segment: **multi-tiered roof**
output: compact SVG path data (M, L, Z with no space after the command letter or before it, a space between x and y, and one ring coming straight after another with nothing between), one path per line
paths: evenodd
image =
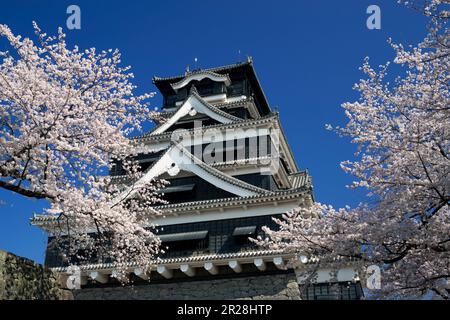
M261 250L247 239L263 234L261 229L263 225L275 226L272 219L300 205L310 205L313 201L311 179L307 172L299 170L280 124L278 113L272 112L258 80L251 59L244 62L217 68L188 71L183 75L169 78L153 77L154 83L164 98L161 115L164 119L149 132L131 141L145 145L145 151L137 157L144 172L142 183L158 178L166 179L171 183L161 191L168 204L154 207L165 216L153 221L160 226L161 241L170 248L167 253L154 262L156 279L189 277L246 272L250 273L281 269L287 257L279 252ZM114 273L115 263L82 265L83 277L98 280L99 273L107 274ZM55 225L55 219L47 216L37 216L32 220L34 224L51 233ZM47 253L47 264L61 272L66 272L65 266L60 264L52 253ZM116 182L127 183L119 162L111 172ZM140 269L129 263L130 273L137 278L147 278Z

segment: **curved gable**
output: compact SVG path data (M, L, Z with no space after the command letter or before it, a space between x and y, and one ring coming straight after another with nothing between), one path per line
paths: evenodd
M147 170L140 180L135 182L131 187L126 188L126 190L113 201L113 205L133 196L141 186L143 186L165 173L167 173L171 176L176 176L182 170L191 172L199 177L221 189L241 197L265 194L271 194L272 192L255 186L226 174L214 168L197 158L182 146L178 144L174 144Z
M181 106L168 120L157 127L149 135L155 135L160 134L166 131L180 119L188 114L193 116L197 113L201 113L206 115L211 118L223 124L231 123L233 122L242 121L242 119L231 115L222 110L215 108L201 98L196 91L194 87L192 87L191 93Z
M216 82L224 82L227 86L231 84L231 80L227 74L223 75L216 73L208 71L199 71L201 72L191 73L189 74L181 80L175 83L171 84L171 87L176 91L184 87L192 81L197 80L195 81L200 81L206 78Z

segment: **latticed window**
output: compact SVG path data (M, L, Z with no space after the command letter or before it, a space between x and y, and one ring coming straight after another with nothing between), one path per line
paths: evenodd
M221 220L192 223L164 226L159 234L162 238L163 244L168 246L169 248L163 257L176 257L212 253L226 253L243 251L255 249L255 245L247 238L263 235L262 226L268 226L273 229L277 227L272 220L272 216L261 216L259 217L253 217ZM171 235L172 237L185 236L184 240L180 238L178 241L164 242L164 235Z
M227 88L227 92L229 96L233 96L244 95L245 93L245 84L246 86L245 80L241 80L243 81L238 81L234 83Z
M305 291L305 299L308 300L359 300L363 296L361 287L360 283L346 282L339 282L335 283L326 283L312 284L307 287Z

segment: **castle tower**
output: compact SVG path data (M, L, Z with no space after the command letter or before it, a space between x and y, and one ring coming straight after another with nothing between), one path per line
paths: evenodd
M82 288L75 293L78 298L195 299L273 298L280 299L301 299L295 271L284 266L290 256L277 251L258 248L248 239L264 235L262 226L277 227L272 219L296 207L314 202L310 175L298 167L280 124L278 113L272 112L254 70L252 59L244 62L210 69L186 71L184 75L166 78L153 77L153 81L163 96L162 116L166 119L149 132L133 139L146 145L147 152L138 158L146 179L163 178L171 183L160 192L168 204L155 207L166 217L155 219L163 245L168 248L150 274L144 274L141 269L128 266L134 285L132 289L118 285L110 276L115 271L114 263L81 265ZM62 273L68 271L49 250L46 257L46 265ZM47 218L36 216L32 223L51 233L52 223ZM358 286L348 286L339 298L356 298L361 294ZM118 163L111 173L118 182L122 178L123 172ZM314 287L304 298L320 298ZM327 296L329 289L320 286L316 286Z

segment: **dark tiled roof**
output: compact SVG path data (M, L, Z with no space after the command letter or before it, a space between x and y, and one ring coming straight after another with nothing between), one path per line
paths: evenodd
M201 104L206 108L212 112L231 121L239 122L244 120L242 119L234 116L218 108L216 108L211 105L202 98L198 93L195 87L193 86L192 85L190 93L187 98L183 101L182 105L174 112L170 115L169 119L176 114L181 107L185 104L188 99L192 97L196 97ZM161 127L165 124L165 122L161 122L150 131L151 132L146 133L146 135L152 135L153 132Z
M186 133L194 133L197 131L201 130L203 131L217 128L218 130L223 129L227 129L239 127L243 127L265 123L278 119L278 113L271 113L266 116L262 117L258 119L251 119L225 124L216 124L208 126L204 126L200 128L186 130ZM151 131L150 133L145 133L145 134L130 138L130 140L145 140L149 139L160 140L170 139L172 132L165 132L160 134L154 135L150 135Z
M180 75L168 77L161 77L155 76L153 77L153 81L154 83L166 81L173 82L181 80L189 74L204 72L211 72L215 73L233 69L238 68L242 66L248 65L253 63L252 58L248 57L247 61L223 66L216 67L197 70L187 73L183 74L185 75Z
M153 261L149 261L150 265L155 264L159 265L169 264L195 262L201 262L223 260L228 259L249 258L265 256L270 256L283 254L283 251L279 250L254 250L250 251L246 251L231 253L199 255L195 256L183 257L176 258L158 259ZM118 265L114 263L105 263L82 265L79 266L81 270L88 271L106 269L111 269L119 267L138 267L139 265L135 263L129 262L129 263ZM60 272L66 272L68 267L57 267L52 269L53 271Z
M225 198L187 202L173 204L163 205L152 207L157 211L181 212L191 210L196 210L216 208L222 208L227 206L242 205L255 204L273 201L287 200L299 198L304 196L311 195L310 186L305 185L298 188L267 193L250 196ZM40 215L35 215L31 220L31 224L38 224L42 222L55 222L58 216Z

